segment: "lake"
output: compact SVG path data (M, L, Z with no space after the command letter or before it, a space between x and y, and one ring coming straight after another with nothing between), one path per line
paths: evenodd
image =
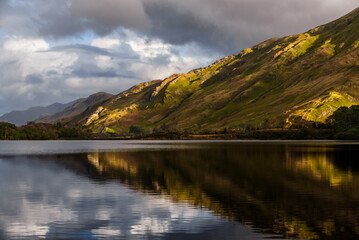
M2 141L0 145L0 239L282 239L359 239L359 143L353 142L317 141L16 141Z

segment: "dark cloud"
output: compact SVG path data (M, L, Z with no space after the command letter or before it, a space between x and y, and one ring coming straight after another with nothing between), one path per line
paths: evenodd
M40 9L44 9L38 16L34 17L40 35L56 39L71 36L79 36L83 33L89 31L93 31L98 35L103 36L111 33L119 27L124 27L144 30L150 28L150 22L149 22L142 6L141 1L137 0L133 0L129 1L125 0L119 0L115 1L111 0L102 0L101 2L94 0L74 0L70 1L61 1L49 4L47 2L44 7L41 3ZM38 0L42 2L43 0Z
M89 67L84 67L76 69L73 70L71 75L76 77L85 78L134 78L136 77L132 74L134 73L128 73L128 75L123 74L119 73L112 69L113 70L102 71L104 70L99 69L95 66L91 66L91 69L87 68Z
M70 9L72 13L80 18L84 18L87 20L86 24L92 27L95 32L102 35L108 33L117 28L121 26L129 28L140 29L144 30L149 28L151 25L144 10L143 5L141 0L103 0L100 2L96 0L73 0Z
M170 56L166 55L161 55L156 57L152 59L151 58L151 63L157 66L160 65L167 65L170 61Z
M1 7L5 6L6 3L7 5L7 1L5 0L0 0L0 5ZM0 9L0 11L1 11L1 10Z
M50 77L53 76L55 76L59 74L57 71L53 70L50 70L46 72L46 75Z
M196 42L225 53L234 53L244 48L255 44L272 37L292 34L305 31L311 28L339 17L357 6L356 0L340 1L305 0L299 1L277 0L241 0L237 1L229 0L218 1L214 0L185 0L181 1L167 0L107 0L103 1L89 0L72 0L70 5L65 3L57 4L58 11L45 11L39 19L40 33L49 36L57 37L75 35L91 30L100 35L105 35L115 31L120 27L129 28L151 36L158 37L172 44L180 45L192 42Z
M26 75L25 81L30 84L40 84L44 82L44 81L41 75L37 74L31 74L27 76Z
M60 51L58 52L65 51L81 53L91 54L100 55L111 56L112 54L105 49L100 48L87 45L79 44L74 44L72 45L67 45L57 46L52 48L47 52L56 51Z
M6 0L0 0L0 6L2 6L2 7L6 5L7 6L8 5L8 1ZM1 11L1 10L0 9L0 11Z
M92 55L97 56L101 55L115 57L125 59L138 59L138 54L136 54L128 44L124 43L120 45L120 47L115 52L111 52L104 48L97 47L88 45L80 44L62 45L53 47L50 49L42 52L71 52L75 53Z
M333 20L351 10L358 5L355 0L341 1L304 0L300 1L276 0L241 0L237 1L231 0L198 0L194 1L188 0L179 1L169 0L149 0L144 2L145 9L149 17L153 23L150 33L167 41L173 44L180 44L195 41L224 53L236 53L242 49L253 45L272 37L278 37L306 31L318 25Z
M151 37L158 37L172 44L181 45L192 42L197 42L207 47L226 54L231 53L236 53L243 48L253 45L270 38L302 32L318 25L323 24L343 15L358 6L356 0L348 0L344 1L336 0L329 1L317 0L304 0L300 1L288 0L195 0L184 0L180 1L170 0L75 0L61 1L31 0L33 7L24 6L18 4L3 12L0 23L6 30L17 34L38 35L46 38L59 39L66 37L80 37L83 33L92 32L102 36L116 32L121 28L131 29ZM0 6L5 4L6 0L0 0Z
M52 5L48 5L47 10L42 12L33 19L36 24L38 29L38 33L42 36L55 38L55 39L64 37L73 36L78 36L92 27L88 26L87 22L80 19L72 14L69 10L69 8L65 1L57 1L57 3Z
M166 40L172 44L180 45L191 41L204 43L209 44L214 40L212 36L215 29L217 27L210 23L208 23L200 19L196 19L194 15L189 11L178 11L178 9L169 3L155 2L156 3L146 2L145 7L146 11L150 18L152 22L154 27L151 29L150 33L155 36Z

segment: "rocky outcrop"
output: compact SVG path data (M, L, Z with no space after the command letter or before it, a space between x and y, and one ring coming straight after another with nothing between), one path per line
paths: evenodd
M85 124L85 125L89 125L90 124L95 120L99 119L100 114L103 110L104 109L103 107L99 107L88 119Z
M182 75L184 74L174 74L169 77L163 80L159 86L155 88L156 89L152 92L150 100L151 100L158 95L159 92L169 83L174 82Z

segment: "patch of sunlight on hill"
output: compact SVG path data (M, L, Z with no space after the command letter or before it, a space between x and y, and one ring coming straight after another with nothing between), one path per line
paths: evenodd
M344 93L335 92L333 91L324 96L304 104L304 105L297 107L299 109L290 115L290 117L301 117L305 120L309 121L324 122L331 115L340 107L351 107L351 106L359 103L357 100L348 94Z

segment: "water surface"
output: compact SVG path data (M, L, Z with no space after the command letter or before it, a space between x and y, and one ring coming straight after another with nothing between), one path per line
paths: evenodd
M359 144L350 142L244 141L23 141L15 142L0 142L0 239L190 239L260 239L277 238L312 239L359 239L359 163L357 159L359 152Z

